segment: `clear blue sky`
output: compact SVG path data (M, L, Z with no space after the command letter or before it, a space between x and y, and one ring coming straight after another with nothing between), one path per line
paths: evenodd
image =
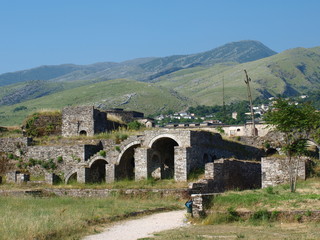
M197 53L217 47L229 42L244 40L258 40L277 52L296 47L309 47L320 46L320 0L314 0L145 0L0 0L0 73L21 70L36 67L42 65L51 65L67 63L82 64L111 61L117 62L142 57Z

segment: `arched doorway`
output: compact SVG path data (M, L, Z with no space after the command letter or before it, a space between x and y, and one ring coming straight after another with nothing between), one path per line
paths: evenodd
M126 149L122 154L120 158L119 164L115 166L115 179L118 180L128 179L129 180L134 180L135 176L135 161L134 156L135 148L136 148L140 145L133 145Z
M100 183L105 182L106 176L106 166L107 162L106 161L102 159L99 159L95 161L91 164L90 171L90 181L93 183Z
M87 132L85 130L81 130L79 134L82 136L87 136Z
M175 146L178 146L178 143L174 140L170 138L166 137L165 137L157 139L152 145L151 148L153 153L153 157L151 158L149 164L154 167L149 171L149 176L156 175L155 171L161 172L159 178L164 179L170 179L174 177L174 150Z

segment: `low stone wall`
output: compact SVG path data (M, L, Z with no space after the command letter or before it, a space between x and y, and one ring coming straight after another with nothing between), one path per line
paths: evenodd
M117 193L125 195L134 195L155 194L159 194L162 196L178 196L179 198L183 198L187 199L189 197L188 193L188 189L74 189L54 188L47 188L43 191L58 196L83 197L107 197L112 195L113 194Z
M295 165L297 164L297 175L299 179L301 179L305 180L306 178L306 163L305 165L306 158L296 159L293 158L291 162L292 164L290 165L289 160L285 158L281 158L265 157L267 158L262 158L261 162L262 180L262 188L265 188L269 186L274 186L285 183L289 182L289 178L290 166L294 169L295 169Z

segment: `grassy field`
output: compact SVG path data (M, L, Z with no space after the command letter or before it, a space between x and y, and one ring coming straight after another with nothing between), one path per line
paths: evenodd
M288 185L283 185L276 187L263 189L243 191L231 191L220 195L213 200L211 209L212 213L205 218L199 219L192 219L193 224L185 228L178 229L156 233L155 237L147 238L143 238L143 240L151 239L158 240L174 239L179 240L192 239L196 240L217 239L300 239L320 239L320 222L301 222L302 216L298 215L290 219L283 218L274 219L272 214L266 215L266 211L270 211L275 214L280 211L293 210L306 210L306 214L311 215L313 210L320 210L320 178L313 178L298 183L297 193L291 193ZM242 219L236 214L242 211L251 211L256 213L248 219Z
M320 225L319 223L300 224L298 223L284 223L262 224L257 226L240 223L228 223L230 224L210 225L198 225L157 233L156 232L155 237L143 238L140 240L166 240L170 239L179 240L206 240L210 239L219 240L234 240L239 239L262 240L282 240L287 239L303 240L320 239L319 231Z
M126 197L116 196L105 198L80 198L58 197L43 198L25 197L21 198L15 197L0 197L0 239L6 240L17 239L23 239L27 240L36 239L79 239L81 236L95 232L99 229L99 224L111 221L115 216L127 214L131 212L162 207L167 207L173 209L177 209L183 207L183 203L175 198L162 198L156 195L146 195L139 197Z
M270 187L263 189L240 191L230 191L215 198L212 204L211 211L215 212L220 211L226 211L231 208L237 211L250 211L267 210L271 211L292 210L320 210L320 178L312 178L305 181L300 181L297 185L297 191L294 193L290 192L290 188L288 184L281 185L276 187Z

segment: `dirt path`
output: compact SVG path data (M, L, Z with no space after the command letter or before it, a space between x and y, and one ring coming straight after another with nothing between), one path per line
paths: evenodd
M185 214L186 214L186 210L180 210L178 211L174 211L155 214L138 219L123 221L119 222L114 225L109 227L103 232L98 234L87 236L82 240L135 240L139 238L150 237L152 236L152 233L161 231L180 227L187 226Z

